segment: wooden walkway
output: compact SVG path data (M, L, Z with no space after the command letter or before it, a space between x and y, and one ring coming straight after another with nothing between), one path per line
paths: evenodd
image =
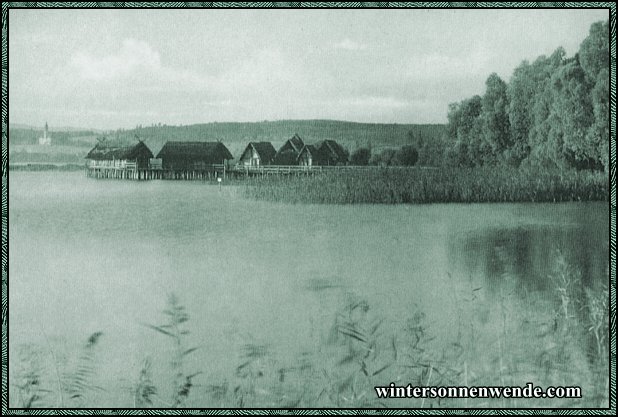
M237 165L228 172L235 177L248 177L259 176L282 175L294 175L298 176L303 175L312 175L322 173L328 171L333 171L352 168L354 167L338 166L303 166L297 165L285 166L281 165L259 166L251 166Z
M222 164L218 165L213 165L202 170L179 170L157 169L139 169L134 165L128 164L124 167L102 166L90 166L86 167L86 176L91 178L106 179L152 180L215 180L220 177L225 178L226 174L226 169Z
M233 170L236 172L244 173L271 174L311 173L316 173L330 171L341 171L364 170L376 169L376 166L312 166L292 165L286 166L280 165L258 166L248 166L236 165Z
M128 163L126 167L110 167L90 166L86 168L86 176L94 178L111 179L152 180L215 180L219 178L226 179L226 177L237 178L261 176L289 175L296 176L307 176L330 172L363 172L382 169L396 170L417 169L436 169L432 167L414 167L392 166L387 167L373 166L301 166L297 165L287 166L274 165L268 166L246 166L238 165L228 168L221 164L212 165L202 170L179 170L157 169L138 169Z
M228 171L228 173L238 176L240 175L251 176L284 175L311 175L329 172L364 172L387 169L388 170L432 169L438 169L434 167L396 166L378 166L374 165L360 166L344 165L346 166L301 166L297 165L287 166L242 166L238 165Z

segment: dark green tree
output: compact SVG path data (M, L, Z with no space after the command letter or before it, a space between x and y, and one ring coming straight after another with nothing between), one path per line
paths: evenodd
M589 168L594 166L595 161L599 156L596 152L596 147L587 140L588 132L594 121L594 116L590 92L593 88L587 80L586 75L579 63L578 56L568 61L554 73L551 81L553 98L552 105L551 131L555 132L550 136L559 143L554 144L559 147L562 143L562 156L565 160L568 167Z
M494 164L502 159L503 153L513 145L510 134L510 126L508 114L508 106L507 85L496 73L492 73L486 81L486 91L482 99L482 128L483 136L481 144L481 157L485 163Z
M525 61L516 68L507 88L507 92L509 103L508 111L510 131L510 135L512 143L512 147L506 151L504 156L507 164L518 166L530 153L529 135L533 122L533 115L531 103L534 103L538 88L543 88L543 78L542 74L538 74L535 67Z
M561 166L565 163L562 157L562 147L561 140L554 128L553 132L551 127L556 125L555 116L552 112L553 97L551 83L552 74L562 66L566 53L561 46L550 57L540 56L533 65L533 72L537 82L536 93L533 100L529 105L532 110L531 125L529 130L528 141L530 148L528 164L549 167Z
M384 166L388 166L392 165L397 151L394 149L388 148L383 150L379 153L372 154L369 164L373 165Z
M589 82L595 83L600 72L609 69L610 56L609 45L609 21L604 22L595 22L590 28L589 35L582 43L579 50L580 64L587 77Z
M357 149L351 154L350 159L350 165L364 166L368 165L371 157L371 150L366 147L362 147Z
M479 120L482 110L482 100L480 96L476 95L469 99L449 105L447 134L452 142L451 148L446 156L447 164L454 164L460 166L471 166L477 164L479 160L480 137L479 133L480 127Z
M394 159L394 165L407 166L413 166L417 163L418 159L418 153L417 149L413 146L409 145L405 145L400 148L396 153Z
M590 29L589 36L580 44L579 61L589 84L593 86L590 97L593 113L593 120L586 137L586 147L595 160L598 167L603 166L609 170L609 64L610 60L609 41L609 21L594 23Z
M609 170L609 140L610 136L609 125L609 86L609 74L607 69L602 69L599 73L594 87L591 96L594 120L588 131L586 140L590 148L592 154L596 154L599 167L603 166L605 170Z

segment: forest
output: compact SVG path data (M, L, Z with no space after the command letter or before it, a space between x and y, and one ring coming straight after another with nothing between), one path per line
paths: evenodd
M456 166L470 167L507 165L515 167L525 166L555 169L578 169L609 170L609 66L610 62L609 41L609 21L592 24L588 37L581 43L579 50L573 57L567 58L564 50L561 46L549 56L540 56L533 62L524 61L517 67L508 83L494 73L489 76L486 82L486 92L481 96L477 95L449 106L447 132L450 144L444 155L445 163Z

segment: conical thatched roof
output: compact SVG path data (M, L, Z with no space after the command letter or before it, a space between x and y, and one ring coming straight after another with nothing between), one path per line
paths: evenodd
M85 159L98 160L133 160L142 157L153 158L153 155L150 149L141 141L136 144L127 146L112 143L100 142L88 153Z
M245 149L241 155L240 159L242 159L248 150L253 149L257 153L260 158L262 164L268 164L272 162L276 154L276 150L270 142L250 142Z
M327 160L332 164L342 163L345 164L348 159L348 154L344 148L334 140L325 140L316 144Z
M304 146L304 142L297 133L292 138L288 139L279 149L276 154L274 159L274 163L278 165L285 165L294 164L296 159L300 153Z
M170 141L165 144L156 157L167 161L197 162L197 161L209 164L219 164L226 160L234 159L225 145L220 142L178 142Z
M300 153L304 145L304 142L297 133L292 137L288 141L297 153Z
M305 153L308 153L316 162L320 160L321 160L321 153L319 149L314 145L305 145L299 154L298 159Z

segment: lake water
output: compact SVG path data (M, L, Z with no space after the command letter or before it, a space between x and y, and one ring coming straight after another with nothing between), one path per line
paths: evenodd
M461 366L459 385L509 382L515 385L561 381L585 387L582 399L546 403L550 405L601 406L608 372L597 366L591 336L582 329L567 364L556 364L561 304L554 277L571 270L581 294L601 288L608 282L608 203L356 206L292 205L245 200L238 186L217 186L198 182L166 181L138 182L88 179L81 173L13 172L9 182L9 314L11 405L19 405L18 383L25 361L23 351L34 351L42 373L68 369L91 333L103 332L97 347L94 378L102 389L87 393L84 406L131 407L135 403L132 393L144 357L150 357L158 395L152 403L160 408L171 395L168 378L173 341L145 326L163 324L167 297L173 292L188 311L186 346L200 348L185 357L186 372L201 371L185 405L198 407L279 406L342 406L363 404L372 394L357 395L363 386L413 383L438 384L437 375ZM318 367L332 355L344 354L357 339L337 344L331 337L342 312L358 325L361 319L380 327L383 357L370 348L375 365L370 382L337 383L346 373ZM429 347L422 354L445 365L418 371L401 366L403 353L415 353L404 333L416 340L423 337ZM530 406L523 400L505 403L480 400L474 406ZM588 328L578 300L569 301L576 321ZM247 374L240 371L256 357L264 370ZM397 403L397 407L440 406L444 404L422 401ZM303 374L296 366L311 354L313 371ZM320 386L341 394L336 400L320 394ZM41 402L58 407L58 395L47 395ZM398 362L379 372L379 363ZM568 367L577 373L560 379ZM53 376L48 377L49 390L54 390ZM449 353L454 349L464 350L466 355ZM415 327L422 317L423 331ZM282 383L287 368L290 376Z

